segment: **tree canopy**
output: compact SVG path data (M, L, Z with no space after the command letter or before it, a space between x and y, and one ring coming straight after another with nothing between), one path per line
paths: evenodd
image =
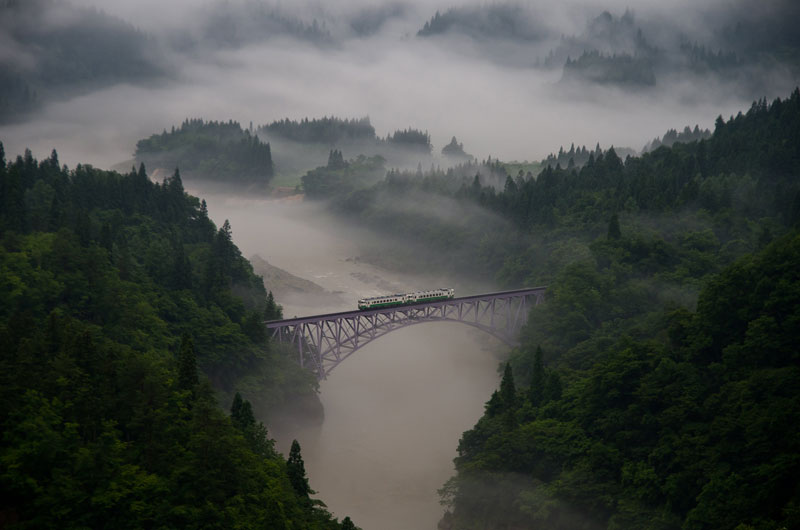
M159 184L149 180L143 166L124 175L81 165L72 170L59 166L57 154L38 162L29 151L8 164L0 154L0 333L0 520L11 528L159 527L280 528L336 529L341 526L323 507L294 492L284 457L275 452L264 425L255 421L254 407L264 412L290 394L314 394L317 382L263 336L264 313L281 314L232 241L229 222L217 230L202 203L184 192L179 171ZM230 417L216 404L241 386L257 399L255 406L236 392Z
M136 160L151 167L171 169L179 166L191 178L201 180L210 180L236 188L246 187L264 191L274 175L274 169L270 144L263 142L249 129L242 129L238 122L231 121L227 122L205 121L201 119L186 119L178 129L174 128L138 141L136 147Z

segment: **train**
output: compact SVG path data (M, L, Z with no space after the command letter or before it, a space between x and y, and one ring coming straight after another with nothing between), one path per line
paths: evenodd
M361 299L358 300L358 309L363 310L390 307L416 304L444 300L450 299L454 298L454 289L450 288L440 288L431 290L419 291L408 293L401 293Z

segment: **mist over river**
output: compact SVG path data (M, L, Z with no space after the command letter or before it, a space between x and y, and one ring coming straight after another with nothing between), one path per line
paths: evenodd
M280 451L286 455L293 438L300 442L310 485L338 518L348 515L363 530L434 529L443 512L436 491L452 474L457 444L462 432L472 427L482 414L485 401L498 384L497 366L502 346L473 328L453 323L427 323L397 330L362 348L336 368L320 387L320 397L326 415L320 425L299 422L285 425L267 425ZM210 214L219 227L227 218L231 223L234 241L247 258L257 254L272 264L339 294L341 303L315 306L304 300L289 302L279 299L287 317L355 309L357 298L384 293L389 286L401 291L453 285L461 295L488 288L484 286L467 286L439 277L432 270L430 277L417 277L381 269L356 259L376 236L338 223L313 204L236 198L188 190L207 200Z

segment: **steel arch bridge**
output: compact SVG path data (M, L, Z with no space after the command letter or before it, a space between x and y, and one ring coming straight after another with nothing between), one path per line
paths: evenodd
M319 380L325 379L336 366L359 349L376 339L394 330L424 322L458 322L483 330L509 345L515 345L521 327L526 321L529 308L543 302L546 287L498 292L405 306L367 310L360 310L272 321L265 323L272 336L277 341L291 344L297 351L300 365L313 370Z

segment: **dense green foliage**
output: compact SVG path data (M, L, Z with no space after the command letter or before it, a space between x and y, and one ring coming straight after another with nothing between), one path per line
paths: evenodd
M696 290L705 275L719 270L744 253L755 250L794 223L800 214L798 143L787 139L799 137L800 92L795 91L789 99L768 104L760 100L747 112L725 121L719 118L712 139L663 147L643 156L620 159L612 149L595 157L593 152L582 168L546 168L536 178L504 176L499 182L482 169L473 179L454 172L390 173L384 182L339 201L336 208L370 226L433 248L446 249L454 258L440 264L481 276L494 276L502 285L548 284L565 264L591 257L593 240L607 233L609 219L615 212L629 237L621 251L624 265L634 267L636 273L673 283L678 290ZM409 215L408 208L420 206L420 215ZM494 171L503 171L501 164L493 164ZM503 223L512 224L516 229L503 228ZM496 213L493 221L486 212ZM676 216L667 221L663 216Z
M584 225L588 222L603 223L613 212L646 213L676 212L700 208L712 214L726 213L729 225L721 235L725 240L747 228L737 224L736 220L746 218L758 220L770 217L784 226L794 223L794 200L799 189L796 176L800 170L800 147L793 139L800 137L800 91L796 90L789 99L768 105L765 100L754 103L749 111L728 121L718 118L713 138L687 144L677 143L670 149L662 148L638 158L629 157L623 162L612 149L603 155L592 157L580 171L548 168L535 179L512 182L499 194L492 188L471 189L465 186L464 192L486 206L513 220L522 228L544 225Z
M571 170L584 165L589 161L590 154L595 158L603 153L598 143L594 150L587 150L586 145L576 148L573 143L568 151L561 146L557 154L552 153L542 160L542 165L556 168L557 166Z
M736 528L797 527L800 405L798 401L797 310L800 305L800 179L800 89L785 100L758 101L745 113L717 122L711 138L664 146L642 156L620 159L614 150L591 152L583 167L547 167L535 178L520 174L498 186L480 172L473 178L442 171L392 172L375 187L336 197L336 210L402 241L412 242L416 260L420 243L448 257L435 265L495 278L501 286L548 285L548 302L533 311L520 348L514 351L499 390L489 399L484 417L460 441L456 476L442 490L443 500L452 510L442 523L454 528Z
M301 179L304 192L311 199L328 198L336 195L345 194L370 186L383 177L385 170L384 165L385 161L381 156L366 157L362 155L353 160L345 161L340 150L331 150L327 164L307 172Z
M178 172L160 184L149 181L143 167L126 175L79 166L72 170L59 166L56 154L38 163L29 152L7 165L0 151L0 383L0 521L15 528L85 527L146 528L336 528L340 526L326 511L293 490L285 460L274 451L263 425L255 423L252 405L237 393L230 419L218 408L209 380L223 396L235 387L256 390L263 407L291 393L314 393L315 380L265 340L263 320L280 314L280 310L234 245L227 221L218 231L208 217L204 204L184 192Z
M555 346L551 364L560 367L543 372L532 347L538 337L563 333L566 305L578 319L588 316L578 308L590 294L577 282L602 281L603 272L567 270L557 283L550 304L535 312L526 342L514 359L518 372L531 386L513 395L503 392L511 376L508 368L499 393L488 402L485 416L461 438L456 475L442 492L455 515L453 528L493 527L706 529L727 528L796 528L800 523L800 394L800 356L796 347L800 340L800 234L793 232L754 256L741 259L710 281L699 297L696 313L681 309L654 311L626 333L606 317L584 340L573 335L567 348ZM555 391L549 377L560 378ZM611 297L619 287L611 284Z
M0 194L2 209L0 223L9 259L19 263L10 269L21 284L4 308L9 316L16 311L32 310L43 317L59 307L69 307L69 312L102 327L106 334L137 349L156 344L169 346L184 333L192 334L199 364L219 388L230 389L235 381L255 368L266 355L266 346L258 341L250 323L263 317L267 295L262 284L231 240L231 229L227 221L218 231L208 217L204 203L185 194L178 171L160 184L150 182L143 168L125 175L97 170L89 166L79 166L72 171L59 167L56 154L38 164L29 151L5 169ZM45 284L31 280L45 270L52 281ZM26 260L34 247L41 255L37 261ZM148 329L146 337L140 336L138 329ZM130 300L131 304L118 304L119 299Z
M429 134L416 129L409 128L402 130L398 130L388 135L386 139L387 143L398 147L422 151L428 153L432 152L432 147Z
M173 128L170 132L164 131L137 142L136 151L136 160L152 167L166 168L170 171L176 167L180 167L188 178L209 180L235 187L243 187L265 190L274 173L270 143L262 142L257 135L252 135L249 129L242 129L239 123L232 121L227 122L205 121L201 119L186 119L178 129Z
M382 148L390 146L408 149L420 150L431 153L430 134L411 128L396 131L390 134L384 139L378 137L368 117L357 119L343 119L331 116L310 120L306 118L299 121L285 119L260 127L259 131L276 138L307 144L321 144L329 146L338 146L350 144L356 144L370 153L383 150Z
M488 401L484 417L460 439L457 474L440 492L452 512L446 519L451 528L516 527L575 528L792 528L800 525L800 411L798 354L800 307L800 200L800 91L785 101L755 103L748 113L725 122L719 119L712 139L665 148L623 163L610 152L593 160L580 171L547 169L535 180L497 194L487 188L466 192L530 230L541 223L562 231L569 226L595 232L584 254L577 252L549 278L548 303L534 310L498 392ZM635 213L624 204L635 201L637 213L681 212L683 219L660 235L619 219ZM559 252L559 245L536 243L512 259L516 279L544 279L536 261L545 257L542 247ZM550 202L561 206L551 214L525 218L521 211L533 212L548 203L537 199L551 190ZM693 286L703 285L693 312ZM703 220L711 226L700 231L690 225ZM503 393L516 378L521 390ZM611 219L601 233L602 219Z
M367 140L376 140L375 130L368 117L357 119L343 119L332 116L318 119L311 119L305 118L299 121L285 119L273 122L259 128L259 132L300 143L317 143L332 145L348 141Z
M680 133L675 129L670 129L660 138L655 138L643 148L643 152L652 151L662 146L670 147L676 143L688 143L711 138L711 133L708 129L702 130L696 124L693 130L688 125Z

